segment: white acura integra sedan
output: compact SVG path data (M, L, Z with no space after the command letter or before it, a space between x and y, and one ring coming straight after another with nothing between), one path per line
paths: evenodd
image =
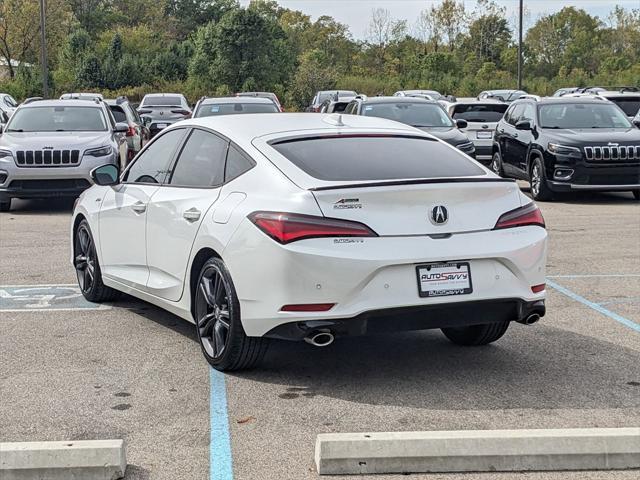
M92 173L96 185L84 192L75 208L72 221L73 261L82 293L91 302L110 301L121 291L152 303L195 323L205 359L218 370L244 369L256 364L264 354L269 338L304 340L319 347L331 344L335 337L383 332L440 328L457 345L484 345L501 338L511 321L532 324L545 314L544 291L547 236L541 212L512 180L501 179L456 149L426 133L402 124L374 117L307 114L259 114L183 120L160 133L121 174L113 164L97 168Z

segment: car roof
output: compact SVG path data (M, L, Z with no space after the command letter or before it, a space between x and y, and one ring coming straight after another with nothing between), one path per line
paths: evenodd
M180 93L148 93L150 94L146 94L145 97L155 97L172 96L176 96L183 97L184 95Z
M338 132L342 129L351 129L376 130L385 129L390 131L394 130L413 133L417 135L425 136L423 132L408 125L377 117L335 114L301 113L262 113L260 114L252 114L200 117L179 122L168 128L175 128L175 126L199 126L212 129L230 138L237 140L251 141L255 138L275 134L289 135L293 133L303 133L310 131L326 130L328 132Z
M589 96L572 97L574 96L550 97L544 97L537 100L530 98L518 99L511 104L515 104L522 103L528 101L532 101L537 104L573 104L577 103L598 104L612 104L596 96L588 95Z
M202 100L202 104L267 104L272 105L275 103L273 101L267 98L247 96L248 97L207 97Z
M640 96L640 92L634 91L599 91L598 90L597 95L607 97L623 97L632 96L636 97Z
M28 103L19 107L22 108L45 107L67 106L71 106L92 107L98 108L102 105L101 101L100 104L93 100L75 99L70 99L68 100L40 100Z
M398 91L407 94L424 94L439 93L438 91L434 90L419 90L415 89L417 90L402 90Z
M481 104L503 105L508 106L506 103L494 98L487 98L479 100L475 98L466 99L459 99L455 102L452 102L449 104L453 106L458 105Z
M374 97L367 97L361 101L368 104L373 103L422 103L440 105L439 101L432 100L428 100L424 98L420 97L411 97L389 96L378 96Z

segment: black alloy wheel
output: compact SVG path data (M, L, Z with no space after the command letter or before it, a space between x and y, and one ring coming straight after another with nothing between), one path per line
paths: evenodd
M240 305L231 276L224 263L220 258L213 257L208 260L202 268L198 278L193 298L194 304L193 310L198 338L205 358L211 366L220 371L228 371L252 368L264 357L269 343L268 339L259 337L248 337L243 328L240 315Z
M92 236L88 222L86 220L82 220L76 229L74 237L74 265L80 290L84 297L89 301L97 303L113 300L119 295L118 291L104 285L102 281L101 271L96 253L95 243Z

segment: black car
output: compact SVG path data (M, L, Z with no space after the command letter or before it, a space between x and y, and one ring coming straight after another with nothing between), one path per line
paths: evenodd
M191 109L184 95L171 93L146 94L138 108L138 113L141 117L153 136L171 124L191 117Z
M345 108L345 114L352 114L385 118L407 124L425 131L457 148L475 159L475 146L459 128L467 128L468 123L464 120L453 121L440 103L422 98L397 96L375 97L358 96Z
M532 197L537 200L552 200L554 192L589 191L632 191L636 199L640 199L640 130L632 124L621 109L613 103L602 99L590 97L551 97L540 100L524 99L512 103L498 124L494 136L492 170L500 175L530 181Z

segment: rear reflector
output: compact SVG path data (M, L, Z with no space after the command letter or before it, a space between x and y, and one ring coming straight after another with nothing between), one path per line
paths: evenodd
M510 211L502 215L498 220L493 230L526 226L539 226L545 228L545 222L540 210L534 202Z
M284 305L281 309L281 311L286 312L324 312L329 310L336 304L332 303L325 304L300 304Z
M278 212L254 212L247 217L261 230L279 243L285 244L304 239L328 237L377 237L376 233L364 224L358 222L301 214Z
M540 285L535 285L531 287L532 292L535 293L539 293L545 290L546 286L546 284L538 284Z

